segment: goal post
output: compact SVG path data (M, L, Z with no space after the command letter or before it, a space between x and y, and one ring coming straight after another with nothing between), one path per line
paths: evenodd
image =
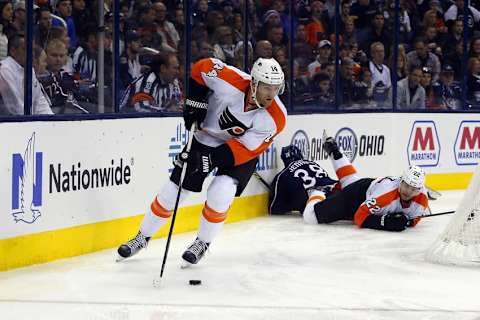
M446 228L429 248L426 254L426 259L433 262L445 264L466 265L471 265L480 266L480 165L477 165L468 187L459 205Z

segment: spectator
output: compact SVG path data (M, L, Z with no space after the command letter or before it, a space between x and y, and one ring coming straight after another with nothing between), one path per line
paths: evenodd
M58 39L52 39L48 44L46 49L47 61L47 67L48 73L44 74L40 79L42 85L50 100L52 109L56 110L56 113L64 113L67 107L73 105L80 109L82 109L74 98L74 92L78 93L78 86L70 73L63 71L63 66L65 65L68 51L66 45Z
M179 34L175 27L173 23L167 20L167 7L161 2L157 2L152 5L156 15L155 21L157 26L156 32L161 36L162 40L162 50L166 52L175 52L177 51L180 38Z
M362 68L358 76L358 80L354 82L354 98L355 104L357 104L361 107L366 109L375 108L377 104L373 100L373 89L374 89L372 81L372 74L369 68Z
M57 13L65 22L67 26L68 34L70 41L70 50L74 50L77 46L77 36L74 21L72 17L72 4L70 0L58 0L56 3L56 7ZM53 18L52 23L53 26L63 26L63 22L57 18Z
M425 29L422 36L423 36L424 40L429 52L433 53L441 60L443 54L441 36L439 36L436 28L430 26Z
M185 20L183 8L179 7L178 6L175 10L175 14L173 24L179 35L180 39L183 39L184 34L185 30Z
M436 110L454 110L458 109L460 102L461 94L461 90L458 86L454 84L454 71L452 67L448 64L444 64L440 76L439 81L433 84L432 88L433 94L433 103L429 107L429 109Z
M276 25L278 26L274 26L267 30L267 35L266 40L270 41L273 47L282 47L286 49L287 39L284 33L284 28L280 25Z
M471 57L468 62L468 67L467 90L467 99L472 108L476 109L480 109L480 60L475 57Z
M376 42L371 45L370 49L370 53L371 59L369 63L369 68L372 74L373 94L373 98L378 108L391 108L391 78L390 69L384 64L385 52L384 45L380 42Z
M141 67L139 59L139 51L141 46L140 37L137 31L133 30L128 30L126 36L126 41L127 47L125 51L120 58L120 77L122 82L122 86L125 87L133 81L133 80L141 75Z
M378 8L374 0L359 0L351 6L351 16L356 17L356 27L360 30L366 29L371 23L378 11Z
M206 24L206 22L208 11L208 0L198 0L194 8L193 13L193 22L194 26L198 25L199 23Z
M439 31L438 32L442 34L446 34L448 32L448 28L446 27L444 22L441 16L438 15L438 11L435 9L431 9L427 11L426 11L423 17L421 28L425 31L428 27L432 27Z
M315 0L310 3L311 17L311 21L306 25L306 29L308 36L308 42L312 47L316 47L319 41L328 38L329 30L330 23L327 10L325 6L324 2Z
M355 22L354 17L350 16L345 18L343 31L341 34L342 43L347 43L345 44L351 43L353 42L358 43L357 38L357 31L355 27Z
M432 71L432 79L434 83L436 80L437 82L441 67L440 62L437 56L429 51L422 38L416 38L413 43L414 51L409 52L407 55L409 66L409 71L412 66L420 67L420 69L424 67L429 67Z
M463 20L463 13L465 5L465 0L455 0L455 3L451 5L445 13L444 18L448 25L456 20ZM472 36L474 30L478 30L478 25L480 21L480 13L477 9L470 5L468 5L466 9L467 13L466 19L467 23L466 27L468 36Z
M464 60L459 57L463 57L464 48L463 45L463 41L462 41L455 43L454 51L448 55L444 57L444 62L445 64L449 64L454 70L454 80L456 81L460 81L464 74L463 70L462 61Z
M409 42L411 38L412 32L412 28L409 15L406 7L405 0L400 0L400 11L398 15L399 17L399 34L398 42L401 43ZM386 23L387 29L394 33L395 17L395 0L388 0L386 6L386 10L384 11L384 15Z
M13 21L11 25L12 27L15 31L15 33L24 33L25 31L26 16L25 1L21 0L23 1L17 1L14 6Z
M33 49L33 67L38 77L39 78L47 72L47 57L44 49L38 45L34 45Z
M154 56L150 65L150 70L132 82L125 93L120 106L123 111L128 111L133 108L136 112L180 111L183 104L183 98L182 93L178 79L179 73L179 64L178 59L174 53L159 53Z
M24 114L24 94L23 90L24 86L24 68L26 57L25 40L23 35L16 35L10 38L8 45L8 57L3 60L0 66L0 93L4 103L3 107L4 109L1 113L21 115ZM32 105L31 114L53 114L49 104L42 91L34 70L32 68Z
M3 0L0 4L0 15L1 13L0 20L0 61L4 59L8 56L8 39L7 32L9 27L13 12L13 8L11 3Z
M425 92L425 104L427 109L431 108L435 103L434 99L433 86L432 77L432 73L431 69L427 67L423 67L422 70L422 75L420 79L420 85L424 88Z
M256 43L255 47L254 58L253 60L255 61L259 58L264 58L268 59L273 57L273 48L271 43L267 40L261 40Z
M253 65L254 60L253 59L253 48L250 42L248 42L248 55L247 68L245 68L244 63L244 48L243 41L241 41L237 43L237 44L234 51L234 66L242 70L248 69L249 67Z
M422 72L421 68L417 66L413 66L409 73L408 77L399 81L397 85L397 110L414 109L425 109L425 92L424 88L420 84L420 80L422 76Z
M213 57L214 53L214 51L213 47L209 42L203 41L201 42L199 42L199 54L197 58L197 60L199 60L205 58L209 58ZM191 61L194 62L196 61Z
M392 42L390 33L385 26L385 19L382 12L377 12L374 16L370 27L366 29L359 33L358 41L361 45L362 51L368 52L372 44L376 42L381 42L384 46L385 55L389 56L390 48Z
M55 27L51 27L48 38L48 42L54 39L57 39L63 42L68 50L70 46L70 40L68 36L67 30L65 27L61 26L53 26ZM73 67L73 61L71 57L67 55L66 63L63 67L63 70L69 73L73 73L74 72ZM44 47L46 47L47 43L45 43Z
M397 81L401 80L407 77L408 73L408 68L407 70L408 63L407 56L406 54L404 45L399 45L398 48L397 60L396 71ZM394 67L393 61L394 57L393 51L390 56L388 65L393 69Z
M213 38L214 57L217 58L230 65L233 65L234 61L234 52L236 45L233 41L233 34L232 29L228 26L221 26L217 28Z
M314 57L312 48L308 42L308 40L305 25L303 24L298 24L296 30L296 34L294 38L295 41L293 45L293 52L294 63L297 64L301 75L307 75L307 70L308 64L312 61Z
M325 73L321 72L316 74L312 80L312 90L311 92L313 100L320 108L325 109L329 109L334 107L335 103L335 96L329 76Z
M443 39L442 46L443 57L448 57L455 53L455 48L458 43L463 43L463 20L456 20L450 24L450 30Z
M331 54L331 50L332 46L331 42L327 40L323 40L318 43L318 53L316 57L316 60L309 64L308 67L308 74L310 79L312 79L316 73L320 72L322 64L329 63L327 62L332 62Z
M85 37L88 32L88 25L90 21L94 18L90 11L91 7L87 9L86 6L85 0L72 0L72 17L75 25L76 35L80 38Z
M480 37L476 37L472 38L470 45L469 57L475 57L479 59L480 59Z
M340 79L339 83L340 97L339 105L343 108L348 108L352 106L354 101L353 94L354 90L353 69L354 61L350 58L346 58L342 60L341 59Z
M52 26L52 22L51 13L48 7L40 7L37 11L37 23L34 28L34 37L37 44L42 47L45 47L49 36L50 30Z

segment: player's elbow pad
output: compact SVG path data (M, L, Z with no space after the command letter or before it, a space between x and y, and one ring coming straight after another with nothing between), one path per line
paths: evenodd
M399 214L395 213L396 214L376 215L372 214L368 215L360 227L365 228L380 230L398 232L402 231L406 229L408 225L408 220L403 214Z

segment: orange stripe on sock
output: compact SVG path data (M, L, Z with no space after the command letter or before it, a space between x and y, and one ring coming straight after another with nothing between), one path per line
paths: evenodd
M207 203L205 203L202 213L206 220L212 223L219 223L225 221L225 220L227 216L226 212L218 212L214 210L207 205Z
M349 165L344 166L336 170L337 177L340 179L344 178L345 177L356 173L357 172L353 166L354 165L349 164Z
M318 200L322 201L325 200L325 197L321 195L313 195L315 196L311 196L308 200L307 203L310 203L311 201Z
M151 205L151 209L152 213L159 217L164 218L168 218L172 215L172 211L169 211L162 206L158 201L156 196Z

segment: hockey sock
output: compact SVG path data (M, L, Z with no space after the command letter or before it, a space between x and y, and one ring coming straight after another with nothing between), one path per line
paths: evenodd
M308 201L307 199L307 204L303 212L303 221L309 224L318 224L318 221L315 212L314 208L315 204L320 202L326 199L324 192L319 190L314 190L310 193Z
M210 185L207 192L207 200L205 203L200 220L200 227L198 233L198 238L206 243L210 243L220 231L227 216L227 212L235 196L237 184L236 180L226 175L219 175L221 176L216 176Z

